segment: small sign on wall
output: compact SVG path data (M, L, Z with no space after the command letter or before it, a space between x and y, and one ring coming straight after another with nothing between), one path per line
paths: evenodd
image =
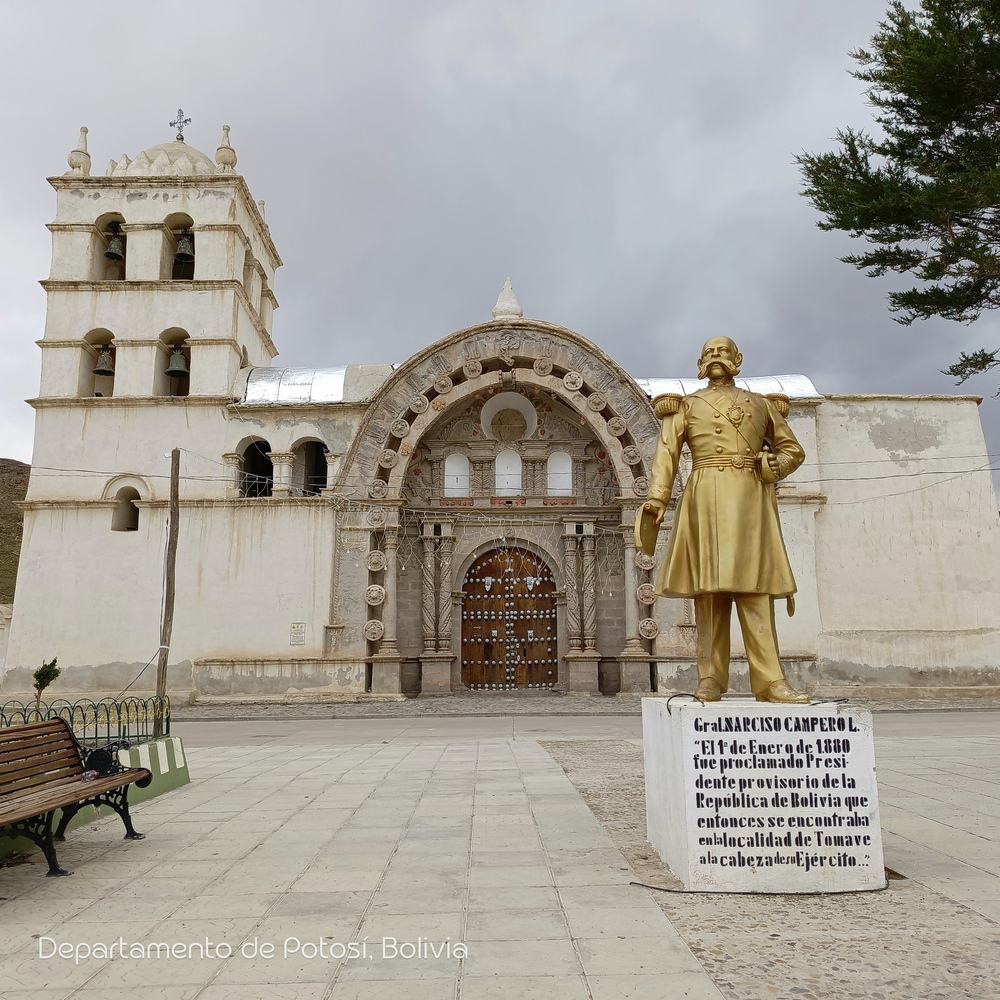
M306 622L293 622L290 626L290 631L289 644L292 646L305 645L306 641Z

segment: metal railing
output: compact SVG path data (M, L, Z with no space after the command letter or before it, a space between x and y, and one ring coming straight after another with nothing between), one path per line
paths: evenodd
M0 705L0 727L15 726L61 718L68 722L78 740L86 744L104 744L115 740L142 741L150 739L157 735L170 735L170 709L169 698L149 697L106 698L98 700L83 699L72 702L65 700L43 701L37 708L34 702L7 701Z

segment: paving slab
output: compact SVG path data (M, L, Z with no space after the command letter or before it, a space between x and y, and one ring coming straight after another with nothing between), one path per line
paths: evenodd
M876 718L889 865L906 876L885 893L814 899L668 896L629 883L638 878L670 887L670 877L643 839L641 744L634 716L364 719L184 723L192 784L133 810L146 841L123 843L114 819L72 831L61 856L77 873L69 879L45 879L38 863L0 868L0 996L5 1000L141 997L145 1000L491 1000L636 1000L867 997L991 997L998 981L990 962L1000 943L1000 881L996 821L1000 813L1000 713L898 713ZM216 939L238 947L232 957L64 962L38 959L38 933L77 943L121 936L138 941ZM288 940L328 947L366 940L371 953L361 958L280 953ZM398 955L399 944L462 942L468 955ZM276 944L274 958L240 952L262 941Z

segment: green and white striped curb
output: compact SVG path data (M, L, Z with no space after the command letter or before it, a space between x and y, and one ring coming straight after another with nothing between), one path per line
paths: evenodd
M162 738L139 744L119 751L119 761L123 767L142 768L152 771L154 781L147 789L140 789L134 785L130 787L129 798L130 802L140 802L153 796L188 783L190 779L182 743L178 737L162 737Z

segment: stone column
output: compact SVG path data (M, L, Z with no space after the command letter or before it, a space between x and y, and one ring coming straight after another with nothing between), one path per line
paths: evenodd
M325 449L325 454L327 465L327 478L325 487L326 491L333 491L343 458L342 454Z
M433 524L424 523L421 540L423 548L422 569L422 588L421 593L423 649L424 655L436 651L437 633L437 621L436 604L437 590L435 581L436 541L433 531Z
M243 460L241 455L237 453L227 453L222 456L226 471L225 498L238 498L241 494L242 464Z
M596 541L593 524L587 524L581 541L583 553L582 594L583 613L582 618L582 627L583 649L596 652L597 624L597 603Z
M575 524L568 524L563 538L567 625L571 650L564 656L565 674L561 683L567 694L598 694L598 653L596 647L596 569L593 544L593 525L586 525L591 532L578 537ZM578 540L583 537L583 613L581 618L581 603L578 588Z
M645 652L638 630L639 612L636 591L639 582L636 570L636 554L634 532L630 529L623 531L625 566L624 601L625 633L626 638L623 653L636 653L641 654Z
M620 690L624 692L651 691L651 667L653 659L642 640L639 631L639 619L645 615L639 604L637 593L639 585L644 582L646 574L638 570L633 526L636 512L634 508L624 507L622 513L622 531L625 557L624 602L625 624L625 644L619 656L620 676Z
M288 497L291 492L291 485L292 465L294 458L293 452L271 452L267 455L273 463L273 478L272 495L276 497Z
M398 537L396 528L386 528L384 536L384 546L386 561L384 584L386 593L382 616L384 632L379 651L383 654L398 655L398 649L396 636L397 626L396 608L397 600L397 559Z
M421 657L421 695L450 695L453 686L452 669L454 659L451 649L452 612L451 561L454 542L450 523L438 525L427 523L423 525L422 605L424 648ZM438 571L435 583L435 561Z
M437 647L439 651L451 652L453 603L452 580L452 556L456 539L451 533L450 526L443 525L440 548L440 591L438 603L438 636Z
M577 574L577 537L574 530L563 535L565 589L566 593L567 633L570 651L577 651L581 649L581 613ZM567 526L572 529L573 525Z

